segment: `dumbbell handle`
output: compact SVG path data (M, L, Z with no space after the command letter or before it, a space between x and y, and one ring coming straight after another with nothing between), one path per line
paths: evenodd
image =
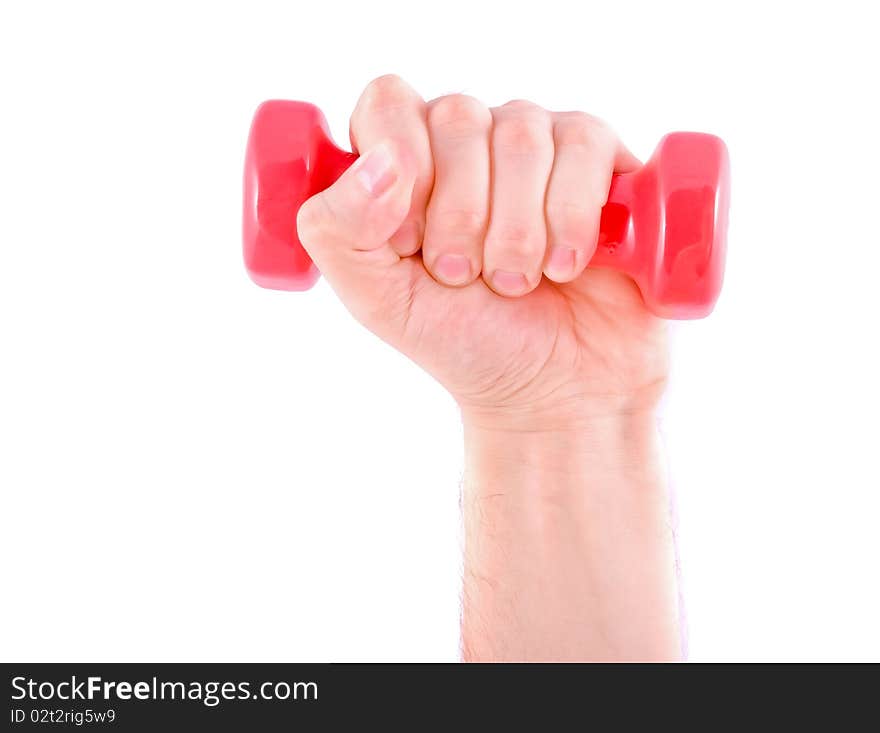
M634 178L640 171L626 174L616 174L612 176L608 197L601 215L598 246L590 262L590 266L605 267L626 271L631 267L634 250L633 229L630 225L631 216L630 205L633 195ZM331 144L326 150L322 151L322 162L313 192L316 193L330 186L359 158L358 154L342 150Z

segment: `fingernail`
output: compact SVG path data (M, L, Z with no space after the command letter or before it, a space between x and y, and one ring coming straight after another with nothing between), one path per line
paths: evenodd
M357 161L356 177L367 192L373 197L379 197L393 184L397 176L393 166L393 158L387 143L380 143L372 149L364 156Z
M469 259L463 255L453 254L445 254L438 257L434 264L435 273L440 280L449 285L460 285L468 282L471 278L471 267Z
M570 248L561 246L554 246L551 250L545 269L546 274L552 279L562 279L570 277L575 266L576 258L576 251Z
M492 282L496 289L503 294L513 296L519 295L525 293L528 289L528 282L526 278L522 273L518 273L501 270L495 270L492 276Z

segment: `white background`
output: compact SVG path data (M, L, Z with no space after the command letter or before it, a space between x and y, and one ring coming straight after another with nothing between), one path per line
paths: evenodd
M0 655L5 660L454 660L458 658L460 436L455 405L429 377L353 323L323 282L306 295L263 291L249 283L240 261L241 168L250 115L264 97L303 98L323 107L339 143L347 143L347 117L362 87L379 73L399 72L427 98L462 90L493 104L524 97L550 108L582 108L608 119L642 158L668 129L706 130L725 137L731 152L734 184L727 281L713 317L674 326L674 383L664 407L664 432L680 513L680 537L692 659L880 659L880 496L878 308L880 267L876 22L867 3L801 3L375 2L313 2L268 4L4 3L0 18L0 514Z

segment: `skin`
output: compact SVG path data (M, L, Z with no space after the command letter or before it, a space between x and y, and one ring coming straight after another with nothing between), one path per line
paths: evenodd
M646 310L635 283L620 273L586 267L597 245L600 214L613 173L631 171L640 164L601 120L580 112L550 112L523 100L490 109L469 96L451 95L426 102L398 76L384 76L367 85L351 118L351 141L362 157L332 187L306 201L296 221L303 245L352 314L369 329L424 368L446 387L461 408L466 461L463 497L465 548L462 630L463 657L468 660L556 660L679 659L681 649L672 539L654 413L668 377L665 325Z

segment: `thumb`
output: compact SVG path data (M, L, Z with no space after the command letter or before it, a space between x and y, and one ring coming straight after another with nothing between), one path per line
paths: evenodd
M388 241L401 225L408 214L416 175L414 168L390 141L383 141L366 152L330 187L307 200L300 208L297 218L297 232L304 248L348 308L361 321L378 312L383 301L397 301L401 299L387 297L391 289L408 286L411 279Z

